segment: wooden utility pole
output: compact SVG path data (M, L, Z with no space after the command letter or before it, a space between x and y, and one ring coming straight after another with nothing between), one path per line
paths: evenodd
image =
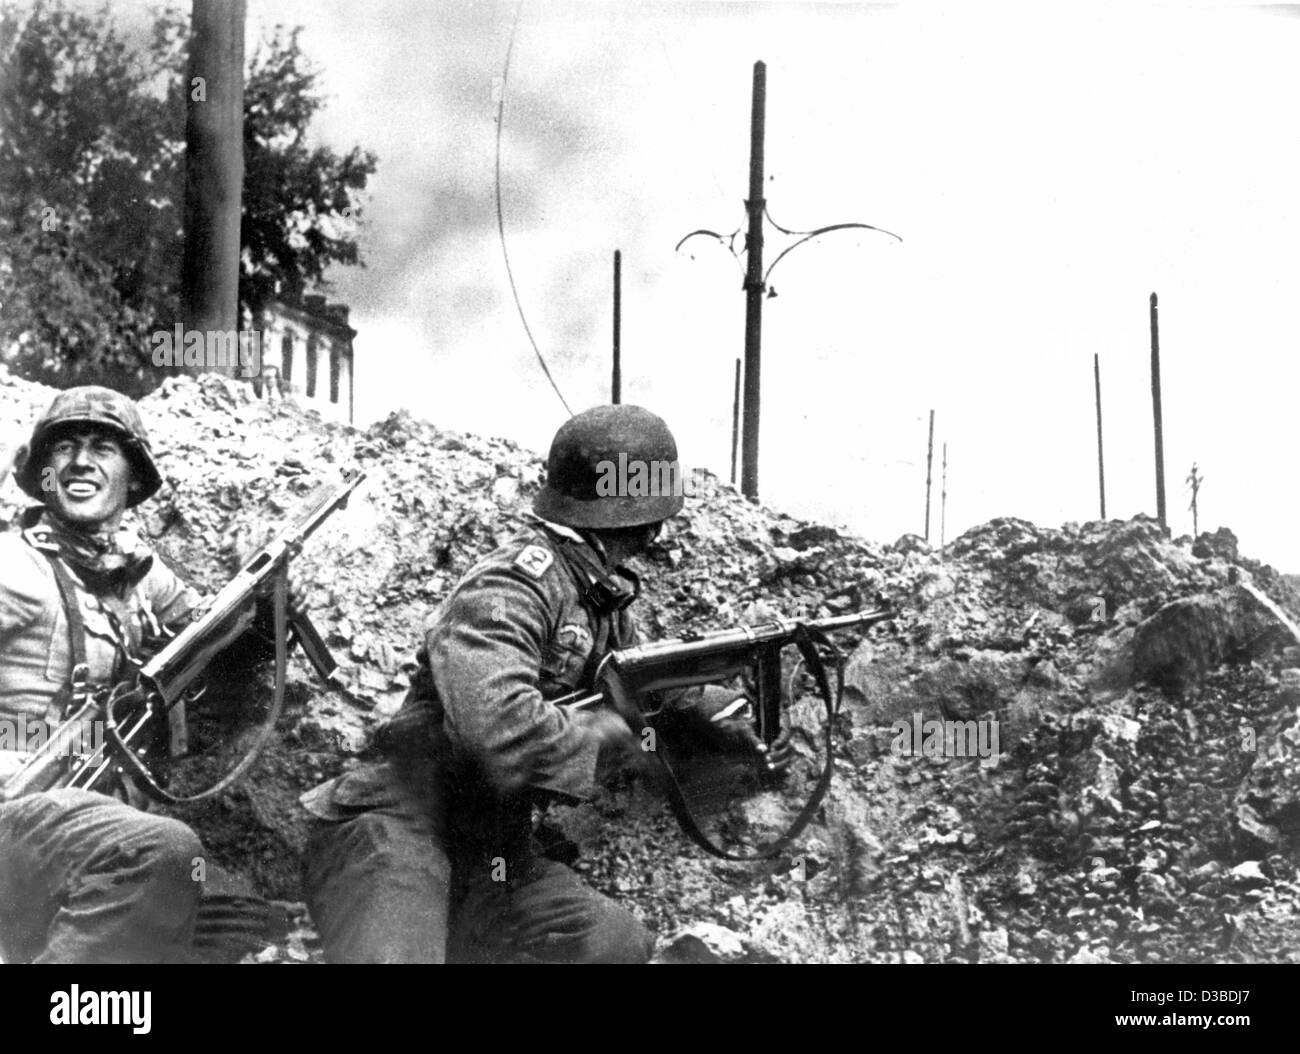
M926 494L925 513L925 527L924 536L927 543L930 538L930 521L933 447L934 417L934 410L932 409L929 415L929 435L927 453Z
M947 455L947 446L945 441L942 447L941 501L941 535L940 542L941 550L944 545L946 540L946 477Z
M1198 504L1198 497L1200 486L1204 478L1199 474L1197 463L1194 463L1186 482L1190 485L1192 497L1189 507L1193 515L1193 539L1199 535Z
M1100 503L1100 519L1105 520L1106 516L1102 414L1102 409L1099 367L1099 355L1094 353L1094 369L1097 439L1099 493Z
M621 401L621 250L614 250L613 292L613 342L612 403L617 406Z
M1157 293L1151 292L1149 305L1151 344L1151 384L1153 407L1155 450L1157 513L1158 520L1163 530L1168 531L1166 509L1164 470L1162 413L1159 346L1158 307Z
M736 482L737 468L737 456L739 432L741 394L741 361L738 357L735 361L731 447L731 459L730 482L734 486Z
M235 335L240 328L238 294L241 206L243 171L243 87L245 0L193 0L189 67L186 88L187 105L182 300L185 327L189 330L218 330Z
M763 195L766 75L765 63L759 60L753 66L750 143L749 191L745 205L748 215L746 248L747 266L745 281L746 303L744 354L744 389L742 455L742 493L751 500L757 500L759 481L758 465L761 391L761 350L762 300L764 293L763 247L763 224L765 200Z
M792 231L778 225L768 217L764 195L764 164L766 69L765 62L754 62L751 106L749 186L745 206L747 216L745 245L746 266L743 286L746 296L742 425L741 436L741 491L750 500L757 500L759 487L758 467L761 405L761 335L763 298L769 294L771 272L792 250L827 233L852 229L871 230L902 241L896 234L868 224L853 222L835 223L809 231ZM798 239L778 254L768 270L764 270L763 260L764 240L763 225L765 218L777 231ZM725 237L715 231L701 228L690 232L677 243L676 250L696 236L712 237L734 255L735 234Z

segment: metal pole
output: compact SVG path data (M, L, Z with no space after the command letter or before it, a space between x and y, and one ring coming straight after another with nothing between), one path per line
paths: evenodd
M742 450L742 493L752 501L758 498L758 467L760 412L760 357L763 287L763 221L766 201L763 196L766 68L762 61L757 61L753 68L749 193L745 204L748 215L748 229L746 247L747 269L744 287L746 294L746 313L744 355L744 400Z
M182 265L182 305L186 329L200 331L217 330L237 335L239 328L238 282L240 253L241 198L243 175L243 84L245 0L193 0L190 61L185 89L187 98L184 219L184 249Z
M621 250L614 250L613 330L613 348L612 403L617 406L621 400Z
M1103 440L1102 413L1101 393L1099 369L1099 355L1095 353L1094 358L1095 399L1096 405L1097 437L1100 508L1100 518L1105 521L1106 517Z
M1151 374L1155 444L1156 490L1158 520L1163 530L1167 530L1164 470L1161 392L1159 347L1158 306L1157 294L1153 291L1150 296Z
M946 481L947 449L945 441L942 447L941 500L941 538L940 540L941 550L944 545L946 538Z
M929 416L929 436L927 454L926 495L925 518L925 528L924 537L928 543L930 536L930 518L933 444L934 418L934 410L931 410Z
M739 431L741 396L741 361L738 357L735 362L731 447L731 461L730 482L734 486L736 482L737 464L737 451L739 435Z

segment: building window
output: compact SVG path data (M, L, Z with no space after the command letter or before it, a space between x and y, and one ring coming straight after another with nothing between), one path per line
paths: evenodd
M292 334L286 331L281 339L282 377L286 384L292 379L292 373L294 342Z

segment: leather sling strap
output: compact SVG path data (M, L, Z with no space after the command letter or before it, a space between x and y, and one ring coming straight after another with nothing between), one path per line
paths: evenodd
M198 793L187 795L174 795L161 786L123 737L116 713L117 706L125 702L137 702L144 694L139 687L118 698L110 698L106 706L106 729L108 738L125 770L138 780L142 791L156 801L170 805L194 803L212 798L231 787L254 763L273 734L284 706L287 675L288 622L287 599L287 564L274 577L272 594L275 643L275 681L272 703L267 716L240 761L215 783Z

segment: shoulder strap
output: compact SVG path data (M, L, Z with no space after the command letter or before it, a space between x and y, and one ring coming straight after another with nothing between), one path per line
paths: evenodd
M45 549L40 549L51 565L68 625L70 650L72 665L70 680L57 691L46 709L46 721L52 725L56 725L63 720L78 699L86 690L89 674L86 649L85 628L75 587L67 570L59 556Z
M614 573L606 569L585 544L555 533L542 524L543 530L581 593L584 603L598 616L615 616L633 602L640 593L640 582L631 572L623 568Z
M60 557L48 551L43 551L52 568L69 627L69 641L74 667L86 665L86 655L85 628L75 587L67 570Z
M53 571L68 625L72 668L69 689L73 696L85 688L89 675L87 660L85 627L75 586L67 569L59 556L47 550L40 550L47 558ZM62 720L62 710L70 698L63 698L63 692L56 699L58 713L51 715L55 721Z

